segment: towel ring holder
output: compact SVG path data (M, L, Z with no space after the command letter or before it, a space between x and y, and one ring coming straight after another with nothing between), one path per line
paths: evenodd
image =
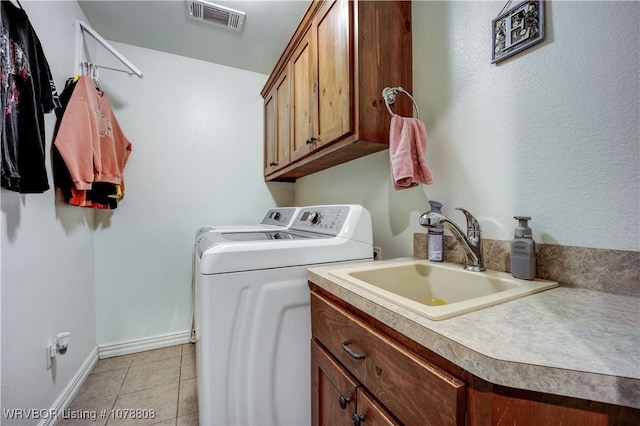
M392 116L395 115L391 109L390 105L394 103L396 98L397 93L403 93L407 95L411 101L415 110L416 114L416 118L419 118L419 109L414 99L411 94L401 87L385 87L382 92L382 96L385 102L387 109Z

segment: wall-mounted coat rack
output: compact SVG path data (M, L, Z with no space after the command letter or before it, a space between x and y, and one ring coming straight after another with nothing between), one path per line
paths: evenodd
M143 73L98 33L85 22L81 21L77 21L76 55L75 60L74 74L83 75L83 63L88 63L84 59L84 33L88 34L92 37L129 69L126 70L93 64L99 68L103 68L126 73L130 75L136 75L140 78L143 78Z

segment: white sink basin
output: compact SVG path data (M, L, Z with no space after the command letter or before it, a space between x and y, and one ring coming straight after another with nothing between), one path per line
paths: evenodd
M558 286L557 282L536 279L529 281L515 278L508 273L494 271L472 272L464 270L461 265L448 263L431 263L425 260L410 260L404 261L375 264L365 266L341 268L329 272L337 277L431 320L441 320L525 296Z

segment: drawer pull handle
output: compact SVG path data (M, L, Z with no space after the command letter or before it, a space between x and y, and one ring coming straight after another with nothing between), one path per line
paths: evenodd
M349 346L350 342L346 341L342 343L342 347L345 352L350 356L355 359L360 360L366 359L366 355L361 353L357 353L353 352Z
M346 409L347 405L347 404L351 402L351 398L349 397L345 397L341 395L338 399L339 404L342 410Z
M365 420L365 416L357 413L354 413L352 416L352 421L354 425L355 426L360 426Z

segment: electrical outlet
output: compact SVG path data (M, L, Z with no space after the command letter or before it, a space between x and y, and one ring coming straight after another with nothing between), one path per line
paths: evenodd
M373 259L376 260L381 260L381 248L379 247L374 246L373 249Z

